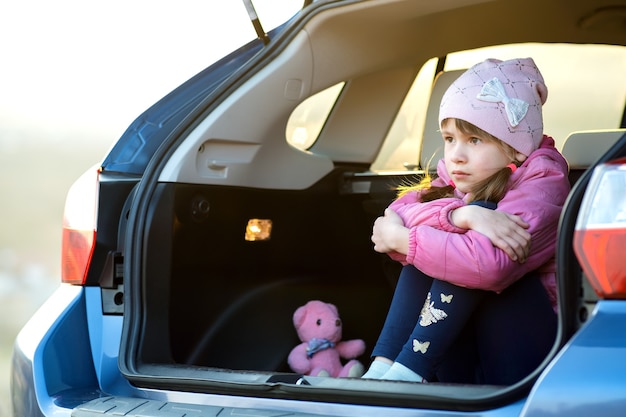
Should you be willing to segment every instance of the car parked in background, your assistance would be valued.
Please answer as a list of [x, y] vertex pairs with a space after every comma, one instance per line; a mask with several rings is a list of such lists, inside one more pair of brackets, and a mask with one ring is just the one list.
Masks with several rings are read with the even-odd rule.
[[[224, 57], [153, 105], [135, 120], [98, 165], [84, 174], [68, 192], [63, 226], [61, 286], [24, 327], [16, 340], [11, 375], [14, 416], [322, 416], [619, 416], [626, 410], [626, 270], [622, 261], [626, 231], [626, 2], [622, 0], [321, 0], [305, 1], [301, 10], [281, 26], [266, 33], [247, 1], [259, 38]], [[559, 331], [551, 352], [534, 372], [511, 386], [395, 382], [348, 378], [311, 377], [294, 374], [287, 365], [287, 354], [299, 341], [291, 320], [295, 308], [315, 298], [338, 306], [344, 325], [344, 339], [363, 339], [369, 350], [374, 345], [388, 309], [400, 265], [373, 251], [370, 238], [373, 221], [394, 197], [394, 186], [423, 174], [441, 154], [437, 118], [440, 95], [461, 71], [486, 58], [528, 57], [535, 59], [545, 78], [550, 93], [544, 110], [545, 128], [568, 160], [573, 188], [561, 216], [557, 246]]]

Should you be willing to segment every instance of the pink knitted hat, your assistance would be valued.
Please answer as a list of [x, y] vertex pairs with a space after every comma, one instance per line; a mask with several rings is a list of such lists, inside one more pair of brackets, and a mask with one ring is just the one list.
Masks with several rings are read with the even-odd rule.
[[491, 134], [525, 155], [529, 154], [539, 147], [543, 134], [542, 107], [547, 98], [547, 88], [539, 70], [531, 58], [504, 60], [489, 59], [473, 66], [464, 73], [448, 88], [441, 101], [439, 117], [439, 123], [448, 118], [455, 118], [464, 120]]

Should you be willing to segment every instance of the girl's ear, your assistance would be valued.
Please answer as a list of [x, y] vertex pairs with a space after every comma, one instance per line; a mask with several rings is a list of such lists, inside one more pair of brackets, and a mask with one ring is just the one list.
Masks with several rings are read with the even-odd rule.
[[515, 157], [518, 162], [524, 162], [527, 158], [527, 156], [517, 151]]

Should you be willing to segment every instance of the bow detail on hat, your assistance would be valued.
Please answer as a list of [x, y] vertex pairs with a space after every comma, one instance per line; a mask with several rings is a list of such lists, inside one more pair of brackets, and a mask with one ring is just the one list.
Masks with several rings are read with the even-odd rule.
[[509, 123], [513, 127], [517, 126], [526, 115], [529, 105], [528, 103], [520, 99], [508, 97], [502, 83], [498, 78], [495, 77], [485, 83], [476, 98], [480, 100], [497, 103], [501, 102], [504, 104]]

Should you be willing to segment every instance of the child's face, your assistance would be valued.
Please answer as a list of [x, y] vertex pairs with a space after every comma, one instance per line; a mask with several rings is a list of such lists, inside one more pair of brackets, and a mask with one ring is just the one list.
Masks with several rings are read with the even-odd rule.
[[514, 161], [515, 155], [506, 152], [502, 144], [488, 136], [464, 133], [458, 129], [453, 121], [449, 121], [443, 124], [441, 131], [444, 142], [444, 156], [447, 172], [458, 190], [465, 193], [470, 192], [476, 184], [485, 179]]

